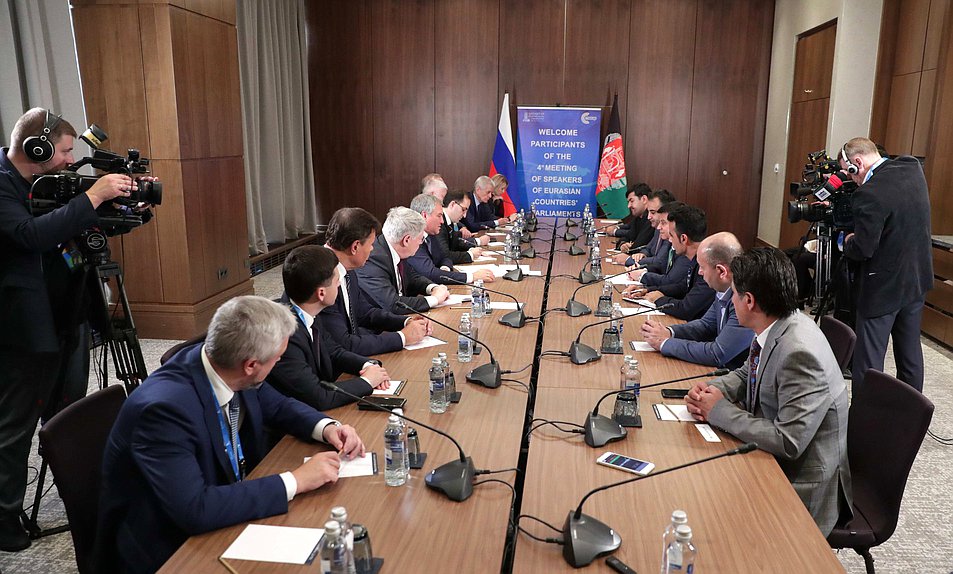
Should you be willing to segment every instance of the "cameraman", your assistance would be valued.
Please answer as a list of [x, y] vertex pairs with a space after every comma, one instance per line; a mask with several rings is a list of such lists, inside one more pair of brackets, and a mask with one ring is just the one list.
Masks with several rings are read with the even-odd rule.
[[19, 551], [30, 546], [30, 539], [19, 521], [26, 487], [29, 450], [40, 414], [45, 409], [55, 382], [76, 348], [78, 323], [64, 325], [58, 310], [70, 310], [70, 303], [79, 295], [71, 290], [72, 278], [80, 268], [72, 258], [76, 250], [72, 239], [99, 222], [95, 210], [103, 203], [118, 197], [127, 197], [137, 189], [136, 182], [125, 174], [104, 175], [85, 193], [72, 198], [67, 204], [39, 217], [32, 216], [29, 197], [34, 176], [57, 173], [73, 162], [72, 152], [76, 131], [68, 122], [41, 108], [32, 108], [16, 122], [10, 139], [11, 147], [0, 149], [0, 310], [0, 365], [4, 366], [0, 379], [0, 551]]
[[868, 368], [883, 370], [888, 337], [892, 335], [898, 378], [921, 392], [923, 384], [923, 359], [920, 338], [921, 317], [926, 293], [933, 286], [932, 247], [929, 194], [920, 161], [910, 155], [890, 159], [882, 157], [874, 143], [867, 138], [857, 137], [847, 142], [839, 153], [841, 166], [858, 186], [851, 203], [856, 229], [844, 238], [844, 255], [860, 264], [856, 272], [856, 329], [857, 339], [852, 368], [854, 397], [863, 387], [863, 375]]

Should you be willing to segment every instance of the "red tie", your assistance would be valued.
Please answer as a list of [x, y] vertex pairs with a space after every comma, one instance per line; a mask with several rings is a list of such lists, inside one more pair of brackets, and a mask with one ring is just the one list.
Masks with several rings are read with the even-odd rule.
[[404, 260], [399, 260], [397, 264], [397, 268], [398, 274], [397, 278], [398, 294], [399, 295], [403, 296], [402, 288], [404, 280]]

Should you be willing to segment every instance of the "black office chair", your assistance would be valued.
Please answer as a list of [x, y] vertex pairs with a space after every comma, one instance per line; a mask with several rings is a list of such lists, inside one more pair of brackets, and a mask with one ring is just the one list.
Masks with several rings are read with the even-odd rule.
[[849, 372], [850, 365], [856, 342], [856, 335], [852, 328], [846, 324], [831, 316], [826, 315], [821, 318], [820, 324], [820, 328], [826, 337], [829, 343], [842, 372]]
[[204, 341], [207, 335], [207, 331], [175, 345], [168, 349], [160, 358], [160, 365], [163, 365], [177, 353], [184, 348]]
[[874, 574], [874, 560], [869, 550], [887, 541], [896, 529], [903, 494], [909, 473], [932, 418], [934, 406], [926, 397], [902, 381], [881, 372], [870, 369], [865, 374], [863, 391], [852, 397], [848, 423], [848, 454], [852, 477], [853, 517], [848, 523], [837, 525], [828, 537], [829, 546], [836, 549], [851, 548], [864, 558], [867, 574]]
[[65, 508], [73, 541], [78, 569], [81, 574], [92, 573], [92, 554], [96, 530], [103, 455], [108, 436], [126, 397], [123, 385], [113, 385], [72, 403], [49, 420], [41, 429], [38, 436], [43, 450], [43, 456], [53, 474], [55, 483]]

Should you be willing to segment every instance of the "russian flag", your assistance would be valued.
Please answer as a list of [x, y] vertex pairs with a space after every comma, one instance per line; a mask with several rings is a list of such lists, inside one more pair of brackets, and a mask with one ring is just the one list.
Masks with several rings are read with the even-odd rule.
[[517, 173], [513, 139], [509, 111], [509, 95], [505, 92], [502, 106], [497, 135], [489, 169], [490, 178], [500, 172], [508, 181], [508, 190], [502, 195], [504, 215], [508, 216], [518, 211], [510, 196], [509, 188], [517, 185]]

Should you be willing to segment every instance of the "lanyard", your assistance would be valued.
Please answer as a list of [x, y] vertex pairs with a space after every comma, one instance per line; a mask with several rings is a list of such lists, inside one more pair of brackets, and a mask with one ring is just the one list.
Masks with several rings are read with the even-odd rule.
[[226, 424], [223, 412], [223, 407], [218, 407], [217, 413], [227, 456], [231, 464], [236, 481], [242, 481], [245, 476], [245, 459], [242, 448], [240, 438], [236, 432], [236, 442], [233, 449], [230, 433], [230, 427]]

